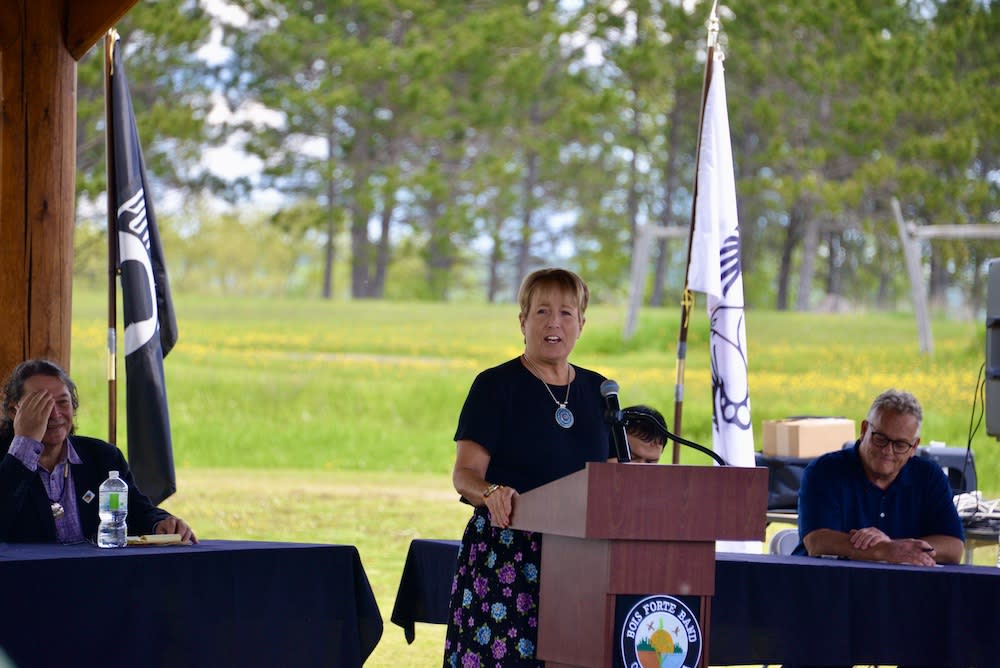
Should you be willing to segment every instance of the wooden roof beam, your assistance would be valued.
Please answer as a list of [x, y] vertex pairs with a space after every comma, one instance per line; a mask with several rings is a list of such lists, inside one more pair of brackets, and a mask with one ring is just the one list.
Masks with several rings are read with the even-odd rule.
[[65, 45], [70, 54], [78, 62], [104, 34], [136, 4], [137, 0], [66, 0], [66, 16]]

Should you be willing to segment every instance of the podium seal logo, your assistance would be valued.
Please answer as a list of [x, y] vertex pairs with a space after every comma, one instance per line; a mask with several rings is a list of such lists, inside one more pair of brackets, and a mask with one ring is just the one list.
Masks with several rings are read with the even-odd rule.
[[623, 663], [628, 668], [695, 668], [701, 659], [702, 633], [696, 615], [679, 599], [665, 595], [655, 595], [643, 598], [633, 605], [624, 619], [620, 641], [620, 646]]

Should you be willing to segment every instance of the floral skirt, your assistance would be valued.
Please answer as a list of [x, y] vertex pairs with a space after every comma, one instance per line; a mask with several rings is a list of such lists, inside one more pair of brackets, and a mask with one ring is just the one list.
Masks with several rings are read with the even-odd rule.
[[477, 508], [469, 522], [464, 533], [451, 593], [444, 659], [444, 668], [539, 668], [545, 664], [534, 658], [537, 639], [539, 576], [542, 536], [538, 533], [498, 528], [491, 525], [487, 508]]

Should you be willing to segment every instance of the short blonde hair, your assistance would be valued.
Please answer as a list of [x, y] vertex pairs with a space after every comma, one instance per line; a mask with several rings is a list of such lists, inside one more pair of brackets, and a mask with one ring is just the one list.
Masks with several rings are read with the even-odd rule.
[[589, 289], [583, 280], [574, 272], [560, 268], [543, 268], [535, 271], [527, 275], [523, 280], [519, 289], [518, 296], [521, 317], [525, 317], [531, 305], [531, 300], [540, 288], [557, 288], [573, 296], [578, 303], [579, 317], [582, 323], [589, 300]]

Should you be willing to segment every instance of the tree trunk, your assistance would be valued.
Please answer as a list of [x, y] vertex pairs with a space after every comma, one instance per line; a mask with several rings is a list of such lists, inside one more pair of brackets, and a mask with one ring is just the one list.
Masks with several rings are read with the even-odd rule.
[[[322, 298], [328, 300], [332, 298], [333, 290], [333, 272], [335, 257], [336, 213], [336, 182], [331, 175], [326, 182], [326, 188], [327, 204], [326, 209], [327, 217], [323, 275]], [[332, 163], [336, 149], [335, 131], [331, 130], [327, 134], [327, 161]]]
[[335, 254], [336, 212], [332, 206], [328, 205], [327, 212], [326, 239], [324, 257], [324, 268], [322, 294], [323, 299], [331, 299], [333, 292], [333, 270], [335, 258]]
[[496, 302], [500, 289], [500, 266], [504, 256], [503, 249], [503, 241], [501, 231], [503, 216], [497, 205], [491, 233], [492, 247], [488, 262], [487, 301], [491, 304]]
[[777, 285], [776, 309], [780, 311], [788, 310], [789, 292], [789, 284], [791, 273], [792, 257], [798, 238], [802, 221], [802, 216], [800, 212], [800, 206], [797, 202], [789, 211], [789, 220], [782, 247], [779, 269], [777, 277], [778, 287]]
[[[876, 307], [880, 310], [887, 310], [890, 306], [890, 298], [892, 294], [892, 282], [893, 276], [888, 267], [888, 263], [878, 263], [879, 269], [878, 287], [876, 298]], [[889, 257], [888, 253], [890, 245], [889, 240], [885, 234], [878, 232], [876, 235], [876, 257], [882, 258]]]
[[982, 252], [977, 249], [971, 251], [971, 265], [973, 269], [972, 283], [969, 289], [968, 300], [969, 313], [974, 314], [978, 314], [981, 308], [986, 307], [986, 293], [985, 288], [988, 277], [984, 271], [986, 258], [984, 258]]
[[946, 263], [941, 257], [940, 252], [936, 250], [933, 244], [931, 244], [930, 275], [928, 294], [930, 305], [935, 308], [944, 308], [947, 304], [947, 291], [950, 286], [951, 280], [947, 270]]
[[828, 268], [826, 290], [827, 295], [843, 296], [843, 258], [842, 233], [834, 230], [829, 232], [827, 236], [829, 252], [828, 257]]
[[814, 216], [808, 221], [803, 224], [804, 229], [801, 260], [799, 270], [799, 279], [795, 311], [808, 312], [810, 308], [810, 298], [815, 269], [816, 258], [818, 253], [819, 241], [819, 231], [820, 223]]
[[427, 248], [427, 277], [429, 292], [432, 299], [443, 301], [447, 300], [448, 294], [450, 272], [454, 264], [454, 255], [449, 235], [450, 227], [447, 218], [449, 214], [446, 204], [434, 200], [428, 208], [429, 214], [432, 218], [432, 223]]
[[492, 304], [496, 302], [500, 288], [499, 273], [499, 267], [502, 256], [501, 247], [502, 241], [497, 234], [493, 236], [493, 247], [490, 254], [488, 272], [487, 297], [488, 303]]
[[371, 297], [373, 292], [371, 269], [370, 243], [368, 225], [371, 212], [368, 206], [363, 205], [364, 191], [369, 187], [368, 183], [371, 168], [367, 149], [369, 142], [370, 130], [362, 123], [356, 130], [349, 158], [353, 174], [353, 194], [350, 207], [351, 215], [351, 293], [353, 298], [364, 298]]
[[380, 221], [380, 236], [376, 250], [376, 262], [372, 293], [372, 297], [382, 299], [385, 295], [385, 287], [388, 265], [391, 253], [390, 237], [392, 216], [395, 209], [395, 199], [391, 193], [387, 191]]
[[371, 296], [372, 286], [370, 268], [368, 226], [368, 210], [362, 207], [355, 196], [351, 209], [352, 284], [351, 288], [352, 298], [366, 298]]
[[[668, 139], [668, 157], [664, 169], [664, 183], [663, 204], [660, 219], [660, 226], [667, 227], [671, 226], [673, 215], [673, 195], [677, 187], [678, 176], [677, 159], [679, 154], [678, 148], [681, 123], [681, 109], [683, 105], [676, 104], [671, 113], [670, 128]], [[649, 302], [651, 306], [662, 306], [665, 302], [665, 290], [667, 263], [669, 256], [669, 243], [667, 238], [660, 238], [657, 244], [653, 289]]]
[[629, 183], [626, 202], [628, 221], [630, 231], [629, 238], [629, 248], [634, 248], [637, 235], [639, 201], [638, 186], [639, 171], [638, 166], [638, 148], [640, 141], [639, 115], [638, 102], [639, 92], [633, 88], [633, 97], [634, 103], [632, 109], [632, 124], [629, 135], [631, 146], [631, 154], [628, 171], [628, 179]]
[[516, 301], [520, 280], [527, 274], [531, 256], [531, 245], [533, 234], [532, 219], [534, 215], [535, 203], [534, 190], [537, 184], [538, 156], [534, 150], [530, 150], [526, 156], [526, 171], [523, 183], [523, 194], [521, 232], [517, 252], [517, 274], [514, 287], [513, 297]]

